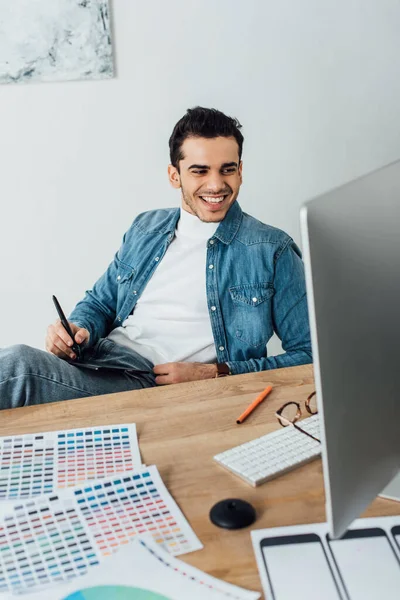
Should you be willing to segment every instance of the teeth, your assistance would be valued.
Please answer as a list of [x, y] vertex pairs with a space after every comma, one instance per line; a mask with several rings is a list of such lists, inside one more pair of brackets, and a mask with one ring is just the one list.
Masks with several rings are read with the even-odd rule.
[[202, 199], [207, 202], [212, 203], [219, 203], [223, 201], [224, 200], [224, 196], [216, 197], [201, 196]]

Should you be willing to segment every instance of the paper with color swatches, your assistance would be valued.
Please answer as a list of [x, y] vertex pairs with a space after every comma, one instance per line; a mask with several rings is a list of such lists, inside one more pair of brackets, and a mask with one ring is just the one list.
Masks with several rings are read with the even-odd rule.
[[96, 481], [48, 496], [43, 496], [15, 505], [13, 511], [0, 524], [0, 591], [18, 592], [65, 580], [87, 571], [90, 567], [99, 563], [123, 545], [140, 536], [148, 536], [172, 555], [179, 555], [202, 548], [201, 544], [162, 481], [156, 466], [139, 469], [132, 473]]
[[[85, 575], [47, 590], [43, 589], [27, 596], [33, 600], [135, 600], [256, 600], [261, 597], [259, 593], [250, 591], [215, 578], [171, 556], [149, 540], [137, 539], [108, 559], [105, 568], [101, 565], [95, 566]], [[16, 596], [7, 594], [4, 599], [11, 600]]]
[[135, 424], [113, 425], [4, 437], [0, 438], [0, 501], [25, 499], [54, 492], [81, 484], [87, 481], [109, 477], [119, 473], [129, 472], [141, 467], [141, 461]]

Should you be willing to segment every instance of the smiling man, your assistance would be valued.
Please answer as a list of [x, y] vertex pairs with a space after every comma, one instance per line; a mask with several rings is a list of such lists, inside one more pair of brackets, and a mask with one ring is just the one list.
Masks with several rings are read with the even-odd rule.
[[229, 209], [237, 198], [242, 181], [242, 163], [238, 155], [239, 149], [238, 143], [234, 136], [226, 137], [219, 136], [210, 139], [194, 137], [186, 138], [181, 144], [178, 156], [171, 156], [172, 164], [167, 167], [171, 184], [176, 188], [181, 190], [183, 209], [204, 222], [218, 223], [224, 219]]
[[[175, 126], [169, 141], [170, 152], [169, 181], [181, 193], [181, 208], [152, 210], [139, 215], [125, 235], [121, 247], [106, 271], [76, 306], [68, 320], [76, 342], [82, 346], [81, 356], [77, 357], [72, 348], [73, 342], [59, 321], [49, 327], [46, 339], [47, 352], [21, 345], [0, 351], [0, 407], [6, 408], [129, 390], [309, 363], [312, 359], [303, 266], [299, 249], [285, 232], [263, 223], [243, 212], [237, 200], [242, 180], [242, 153], [243, 139], [240, 122], [214, 109], [197, 107], [188, 111]], [[275, 331], [281, 340], [284, 353], [278, 356], [267, 357], [266, 344]]]

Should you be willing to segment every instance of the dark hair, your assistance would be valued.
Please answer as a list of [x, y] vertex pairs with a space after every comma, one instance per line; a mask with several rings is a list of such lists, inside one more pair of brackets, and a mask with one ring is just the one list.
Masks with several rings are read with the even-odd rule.
[[186, 138], [191, 137], [213, 138], [221, 136], [224, 137], [234, 137], [238, 143], [239, 151], [239, 159], [241, 159], [243, 142], [244, 138], [240, 131], [241, 125], [237, 118], [232, 118], [215, 109], [210, 109], [197, 106], [197, 107], [187, 110], [186, 114], [177, 122], [169, 139], [170, 159], [171, 164], [179, 170], [179, 161], [183, 159], [182, 145]]

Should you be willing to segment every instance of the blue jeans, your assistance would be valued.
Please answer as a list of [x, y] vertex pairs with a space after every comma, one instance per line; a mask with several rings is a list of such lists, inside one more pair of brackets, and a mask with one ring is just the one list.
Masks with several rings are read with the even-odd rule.
[[83, 360], [81, 364], [68, 362], [41, 350], [24, 345], [18, 345], [0, 350], [0, 409], [5, 409], [52, 402], [140, 389], [155, 386], [155, 377], [152, 371], [153, 365], [134, 351], [121, 346], [105, 338], [99, 340], [93, 348], [88, 348], [83, 351]]

